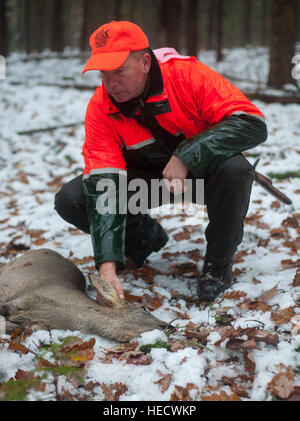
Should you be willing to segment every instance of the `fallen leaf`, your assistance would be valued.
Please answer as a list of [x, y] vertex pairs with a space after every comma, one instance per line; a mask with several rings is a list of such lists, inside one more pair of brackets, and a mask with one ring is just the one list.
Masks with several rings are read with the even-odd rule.
[[90, 340], [85, 342], [80, 338], [74, 338], [74, 340], [70, 343], [61, 348], [61, 351], [65, 356], [73, 365], [80, 366], [89, 361], [93, 359], [95, 355], [93, 348], [95, 344], [95, 338], [91, 338]]
[[295, 335], [300, 334], [300, 314], [295, 314], [297, 315], [293, 316], [292, 321], [291, 319], [292, 323], [292, 334]]
[[222, 297], [227, 299], [238, 300], [241, 298], [246, 296], [247, 295], [244, 291], [236, 290], [237, 291], [226, 292], [222, 294]]
[[172, 341], [170, 344], [170, 350], [173, 352], [175, 352], [179, 350], [184, 349], [188, 346], [187, 345], [184, 341]]
[[100, 383], [91, 381], [87, 383], [84, 387], [84, 389], [88, 391], [92, 391], [95, 387], [100, 386]]
[[240, 397], [234, 392], [233, 393], [229, 395], [223, 390], [221, 390], [219, 394], [215, 393], [211, 394], [212, 395], [202, 396], [201, 399], [203, 401], [241, 401]]
[[253, 357], [249, 352], [245, 351], [244, 354], [245, 365], [245, 369], [249, 374], [253, 375], [255, 372], [256, 366], [255, 361]]
[[163, 393], [169, 388], [172, 378], [172, 374], [165, 374], [165, 375], [159, 370], [157, 370], [157, 372], [161, 377], [160, 379], [154, 382], [154, 384], [158, 384], [159, 385], [161, 389], [161, 393]]
[[191, 232], [189, 230], [186, 226], [184, 226], [182, 231], [179, 233], [173, 235], [173, 237], [176, 242], [179, 241], [186, 240], [190, 239]]
[[191, 401], [192, 399], [189, 394], [190, 390], [194, 389], [198, 390], [197, 386], [191, 383], [188, 383], [185, 388], [181, 386], [175, 385], [174, 389], [171, 395], [170, 401]]
[[291, 319], [293, 315], [293, 307], [289, 307], [281, 310], [276, 310], [271, 312], [271, 320], [274, 321], [277, 326], [286, 323], [288, 323]]
[[115, 383], [108, 386], [102, 382], [101, 386], [104, 393], [105, 394], [104, 401], [119, 401], [119, 397], [123, 394], [128, 390], [128, 388], [125, 384], [121, 383]]
[[21, 352], [23, 354], [27, 354], [29, 351], [29, 349], [25, 346], [19, 343], [12, 341], [11, 342], [10, 340], [8, 349], [18, 352]]
[[162, 302], [159, 298], [150, 296], [149, 294], [144, 294], [144, 295], [141, 302], [142, 304], [143, 305], [147, 307], [150, 311], [153, 311], [162, 306], [163, 303]]
[[283, 221], [281, 225], [286, 227], [290, 227], [295, 228], [299, 227], [299, 223], [298, 218], [294, 215], [290, 217], [288, 217]]
[[258, 299], [259, 300], [265, 303], [267, 303], [269, 301], [277, 294], [278, 290], [278, 286], [276, 284], [274, 287], [264, 292]]
[[300, 286], [300, 269], [297, 269], [296, 273], [293, 280], [292, 286], [295, 287]]
[[229, 340], [226, 344], [226, 348], [229, 349], [253, 349], [257, 348], [255, 340], [251, 339], [252, 340], [233, 339], [229, 339]]
[[185, 337], [186, 335], [187, 339], [197, 339], [201, 344], [206, 345], [207, 343], [207, 338], [209, 334], [210, 334], [212, 330], [208, 328], [206, 328], [199, 330], [187, 329], [186, 327], [185, 333]]
[[40, 238], [34, 241], [32, 241], [33, 244], [37, 246], [41, 246], [45, 244], [47, 240], [44, 238]]
[[287, 400], [290, 401], [300, 401], [300, 386], [295, 386], [292, 391]]
[[296, 268], [300, 268], [300, 259], [298, 259], [294, 261], [291, 259], [285, 259], [281, 261], [281, 263], [284, 269]]
[[287, 399], [290, 395], [293, 389], [294, 378], [294, 374], [293, 370], [289, 367], [288, 371], [275, 375], [272, 380], [268, 383], [267, 388], [269, 390], [273, 393], [273, 395], [280, 399]]
[[126, 300], [126, 301], [131, 302], [136, 302], [141, 303], [143, 298], [143, 296], [137, 296], [129, 294], [127, 291], [124, 291], [124, 296]]
[[39, 376], [35, 376], [33, 373], [27, 372], [19, 368], [15, 374], [15, 379], [18, 380], [33, 380], [32, 387], [37, 390], [41, 392], [44, 392], [46, 387], [46, 384], [41, 382], [41, 378]]
[[280, 208], [280, 202], [277, 200], [272, 202], [270, 207], [272, 208], [270, 209], [276, 209]]
[[271, 230], [270, 231], [270, 236], [274, 238], [274, 239], [287, 238], [288, 238], [288, 233], [286, 229], [284, 228], [275, 228]]

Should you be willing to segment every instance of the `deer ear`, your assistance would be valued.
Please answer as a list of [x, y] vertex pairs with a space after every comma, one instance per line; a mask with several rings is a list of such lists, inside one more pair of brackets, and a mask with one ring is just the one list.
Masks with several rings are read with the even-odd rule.
[[122, 302], [118, 295], [116, 290], [115, 289], [109, 282], [102, 278], [98, 275], [92, 274], [88, 274], [88, 277], [90, 282], [96, 289], [101, 298], [101, 302], [106, 306], [113, 307], [120, 307], [122, 304]]

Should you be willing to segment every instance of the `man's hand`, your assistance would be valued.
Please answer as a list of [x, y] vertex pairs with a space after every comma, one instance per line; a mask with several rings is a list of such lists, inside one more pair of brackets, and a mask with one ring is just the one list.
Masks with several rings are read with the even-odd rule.
[[184, 181], [186, 178], [189, 171], [188, 168], [180, 158], [173, 154], [172, 156], [164, 169], [162, 173], [164, 178], [164, 182], [168, 190], [175, 195], [179, 195], [187, 189], [184, 186]]
[[[124, 297], [124, 294], [122, 286], [121, 281], [117, 275], [116, 272], [116, 266], [115, 262], [106, 262], [102, 263], [99, 269], [99, 273], [100, 277], [104, 279], [110, 283], [116, 290], [121, 299], [125, 298]], [[97, 294], [96, 299], [100, 304], [100, 301], [98, 301], [98, 292]]]

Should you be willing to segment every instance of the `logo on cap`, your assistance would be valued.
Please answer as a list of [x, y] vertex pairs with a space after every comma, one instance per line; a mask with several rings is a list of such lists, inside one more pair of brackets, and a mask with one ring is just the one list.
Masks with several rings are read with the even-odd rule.
[[103, 29], [97, 33], [95, 37], [95, 44], [97, 48], [100, 48], [105, 46], [109, 37], [108, 33], [109, 31], [110, 30], [105, 30]]

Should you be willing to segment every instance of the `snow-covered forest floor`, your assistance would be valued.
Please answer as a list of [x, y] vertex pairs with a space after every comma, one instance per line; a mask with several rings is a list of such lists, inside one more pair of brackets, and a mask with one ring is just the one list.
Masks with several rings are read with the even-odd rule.
[[[267, 401], [277, 399], [300, 400], [300, 315], [299, 311], [300, 271], [299, 247], [300, 243], [300, 105], [254, 102], [265, 115], [269, 131], [268, 141], [248, 153], [248, 159], [253, 164], [259, 155], [258, 171], [264, 174], [276, 173], [272, 183], [292, 199], [293, 205], [283, 205], [254, 182], [251, 202], [245, 223], [244, 238], [235, 257], [233, 287], [209, 305], [195, 303], [197, 278], [201, 270], [205, 248], [206, 210], [199, 207], [187, 207], [182, 214], [175, 215], [171, 207], [155, 212], [170, 238], [164, 249], [151, 255], [143, 269], [126, 271], [121, 275], [125, 291], [133, 300], [144, 295], [144, 303], [155, 316], [178, 327], [174, 333], [155, 331], [145, 333], [128, 345], [121, 345], [105, 338], [67, 331], [38, 331], [23, 337], [16, 332], [14, 338], [3, 334], [0, 340], [0, 400], [6, 397], [5, 386], [10, 378], [27, 381], [24, 394], [30, 400], [55, 400], [59, 395], [66, 399], [153, 401], [172, 400], [220, 400]], [[99, 81], [96, 71], [81, 75], [84, 62], [77, 58], [53, 58], [23, 61], [22, 55], [12, 55], [7, 62], [7, 79], [0, 81], [0, 210], [0, 264], [4, 264], [30, 249], [50, 248], [70, 259], [86, 274], [94, 271], [92, 245], [89, 237], [62, 220], [54, 210], [54, 195], [63, 184], [82, 172], [83, 164], [81, 149], [84, 138], [83, 121], [86, 107], [93, 91], [46, 85], [64, 84], [97, 85]], [[69, 373], [50, 374], [39, 387], [31, 387], [29, 380], [35, 367], [43, 365], [30, 350], [40, 353], [43, 345], [44, 368], [51, 359], [50, 347], [45, 353], [45, 343], [57, 343], [70, 334], [88, 342], [83, 359], [85, 387]], [[211, 53], [201, 53], [200, 60], [227, 74], [247, 79], [252, 77], [263, 86], [266, 79], [268, 59], [266, 49], [247, 49], [227, 50], [224, 61], [216, 67]], [[28, 131], [79, 123], [74, 126], [24, 134]], [[145, 354], [138, 348], [148, 344], [156, 345]], [[86, 292], [95, 299], [95, 290], [89, 287]], [[243, 89], [246, 85], [236, 83]]]

